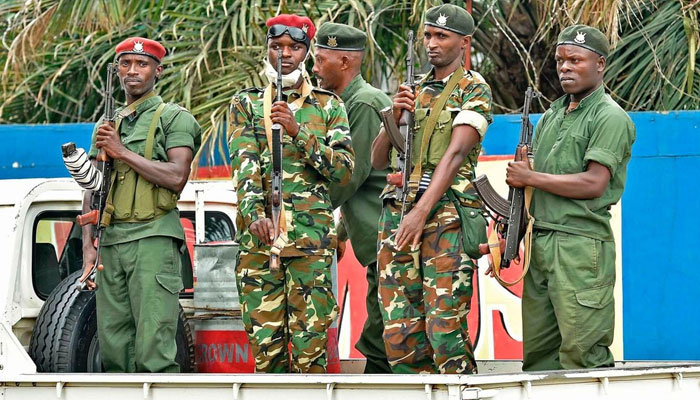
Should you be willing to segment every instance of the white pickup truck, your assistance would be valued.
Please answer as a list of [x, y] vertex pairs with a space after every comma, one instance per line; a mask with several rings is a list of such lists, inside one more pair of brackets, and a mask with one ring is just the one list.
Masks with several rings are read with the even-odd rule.
[[[82, 195], [80, 188], [71, 179], [0, 180], [0, 253], [5, 254], [0, 269], [0, 400], [57, 398], [62, 399], [189, 399], [200, 396], [212, 399], [354, 399], [507, 399], [587, 399], [599, 397], [613, 399], [673, 399], [700, 398], [700, 363], [621, 363], [617, 368], [585, 371], [521, 373], [519, 361], [479, 361], [481, 374], [473, 376], [421, 375], [356, 375], [347, 373], [357, 369], [357, 361], [341, 360], [341, 374], [304, 375], [209, 374], [195, 373], [192, 324], [187, 323], [188, 316], [182, 311], [178, 332], [178, 358], [183, 374], [102, 374], [96, 331], [94, 294], [74, 291], [74, 283], [82, 261], [80, 228], [74, 221], [80, 210]], [[198, 242], [233, 240], [235, 214], [234, 195], [230, 182], [196, 182], [188, 184], [179, 203], [182, 221], [191, 240], [196, 230]], [[192, 265], [188, 251], [183, 256], [183, 275], [186, 287], [181, 296], [182, 309], [192, 309]]]

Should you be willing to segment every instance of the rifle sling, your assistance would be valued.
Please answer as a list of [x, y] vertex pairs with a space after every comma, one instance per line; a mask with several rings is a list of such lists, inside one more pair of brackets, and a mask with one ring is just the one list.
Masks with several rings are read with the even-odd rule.
[[[272, 127], [273, 123], [270, 119], [273, 95], [273, 84], [271, 83], [265, 88], [263, 100], [264, 124], [267, 141], [271, 154], [275, 155], [272, 148]], [[292, 109], [300, 109], [307, 97], [311, 94], [312, 88], [305, 78], [302, 82], [300, 98], [291, 103], [292, 105]], [[281, 209], [279, 222], [280, 232], [287, 232], [284, 204], [283, 199], [280, 199], [280, 205]], [[279, 243], [283, 246], [286, 245], [286, 241], [285, 243]], [[282, 145], [282, 140], [279, 141]], [[276, 249], [281, 251], [281, 248]]]
[[[459, 67], [453, 74], [440, 95], [430, 110], [430, 114], [424, 127], [419, 156], [409, 180], [409, 186], [413, 185], [417, 187], [417, 186], [422, 174], [422, 160], [424, 156], [424, 153], [427, 153], [427, 147], [431, 138], [440, 113], [441, 113], [450, 95], [459, 82], [464, 76], [464, 67]], [[407, 166], [409, 169], [411, 166]]]
[[500, 246], [500, 240], [497, 231], [494, 227], [488, 237], [488, 241], [489, 251], [492, 257], [490, 265], [494, 273], [495, 279], [504, 287], [510, 287], [520, 282], [525, 276], [529, 270], [531, 258], [531, 251], [533, 228], [535, 220], [530, 213], [529, 209], [531, 204], [533, 188], [527, 185], [524, 191], [525, 198], [524, 203], [525, 214], [527, 219], [527, 224], [525, 234], [523, 240], [524, 244], [523, 253], [523, 260], [521, 260], [523, 267], [521, 274], [516, 280], [510, 282], [506, 281], [500, 276], [501, 256], [502, 252]]

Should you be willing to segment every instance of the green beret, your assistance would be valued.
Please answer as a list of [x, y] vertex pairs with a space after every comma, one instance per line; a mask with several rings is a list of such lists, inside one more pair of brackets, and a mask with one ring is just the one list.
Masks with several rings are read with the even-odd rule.
[[474, 21], [471, 15], [464, 8], [451, 4], [445, 4], [433, 7], [426, 11], [425, 16], [425, 25], [428, 25], [448, 30], [464, 36], [472, 35], [474, 30]]
[[557, 46], [562, 45], [575, 45], [592, 51], [604, 57], [607, 57], [609, 53], [609, 43], [607, 37], [598, 29], [585, 25], [574, 25], [566, 28], [558, 35]]
[[327, 22], [322, 25], [318, 31], [316, 37], [316, 47], [333, 50], [348, 51], [364, 51], [367, 35], [363, 32], [356, 28], [343, 24]]

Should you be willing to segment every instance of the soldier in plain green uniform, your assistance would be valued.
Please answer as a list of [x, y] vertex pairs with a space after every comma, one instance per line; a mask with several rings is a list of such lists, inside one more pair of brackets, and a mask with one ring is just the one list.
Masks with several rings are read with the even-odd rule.
[[341, 207], [342, 218], [338, 226], [338, 257], [342, 259], [346, 241], [349, 236], [357, 260], [365, 267], [368, 285], [366, 300], [367, 318], [356, 347], [366, 358], [365, 373], [391, 373], [382, 338], [383, 326], [377, 291], [377, 223], [379, 219], [382, 205], [379, 197], [386, 183], [387, 170], [376, 170], [372, 168], [370, 159], [371, 145], [381, 127], [380, 110], [393, 104], [388, 96], [365, 81], [360, 72], [366, 41], [366, 34], [358, 29], [344, 24], [324, 23], [317, 33], [314, 72], [321, 87], [340, 96], [347, 110], [353, 147], [355, 154], [355, 167], [350, 182], [347, 186], [332, 185], [330, 194], [334, 208]]
[[[308, 55], [315, 28], [309, 17], [281, 14], [268, 20], [267, 59], [265, 63], [265, 73], [270, 83], [266, 88], [247, 88], [233, 97], [231, 110], [232, 138], [230, 145], [231, 164], [238, 197], [237, 237], [240, 247], [237, 269], [237, 282], [245, 326], [255, 359], [256, 372], [271, 372], [324, 373], [327, 368], [326, 348], [328, 339], [328, 329], [337, 315], [337, 305], [333, 294], [330, 268], [337, 243], [329, 191], [330, 183], [346, 184], [352, 179], [353, 153], [346, 112], [339, 98], [330, 92], [313, 87], [304, 73], [304, 61]], [[271, 218], [272, 122], [283, 126], [282, 196], [281, 241], [273, 239], [274, 229]], [[280, 251], [281, 267], [275, 271], [270, 268], [270, 250]], [[278, 49], [282, 52], [282, 88], [276, 88]], [[275, 102], [277, 90], [282, 90], [285, 100]]]
[[535, 219], [530, 269], [525, 278], [522, 301], [523, 323], [524, 371], [580, 368], [613, 367], [615, 361], [609, 349], [613, 339], [614, 321], [615, 245], [610, 220], [610, 208], [620, 200], [626, 179], [627, 166], [635, 136], [635, 128], [629, 116], [604, 90], [603, 77], [609, 50], [608, 40], [602, 32], [589, 26], [575, 25], [565, 29], [559, 34], [555, 57], [560, 83], [566, 94], [551, 105], [538, 124], [533, 142], [534, 170], [530, 170], [528, 162], [512, 162], [507, 169], [507, 184], [516, 187], [533, 186], [531, 213]]
[[[154, 86], [163, 69], [160, 62], [166, 52], [164, 47], [155, 41], [137, 37], [125, 40], [116, 47], [116, 60], [119, 79], [126, 94], [127, 105], [117, 109], [115, 124], [102, 121], [96, 124], [89, 156], [94, 159], [101, 149], [114, 161], [111, 184], [107, 202], [114, 207], [110, 225], [105, 228], [101, 238], [101, 257], [104, 270], [98, 272], [96, 282], [87, 281], [89, 289], [99, 288], [96, 293], [98, 335], [103, 366], [106, 372], [179, 372], [179, 366], [175, 361], [177, 350], [175, 340], [179, 310], [178, 296], [183, 287], [181, 275], [181, 250], [185, 237], [176, 206], [178, 197], [187, 182], [193, 157], [200, 145], [200, 128], [194, 117], [185, 109], [175, 104], [165, 103], [154, 93]], [[92, 225], [83, 226], [83, 259], [85, 275], [95, 261], [96, 251], [92, 241]], [[89, 211], [91, 191], [87, 191], [83, 204], [83, 211]]]

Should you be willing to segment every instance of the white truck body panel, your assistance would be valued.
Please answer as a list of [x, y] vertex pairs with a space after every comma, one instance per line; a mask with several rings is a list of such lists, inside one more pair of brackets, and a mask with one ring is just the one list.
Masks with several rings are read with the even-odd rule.
[[102, 400], [120, 399], [161, 399], [174, 400], [204, 397], [209, 399], [260, 400], [268, 399], [341, 400], [367, 399], [400, 400], [444, 400], [479, 399], [512, 400], [547, 399], [585, 400], [594, 398], [648, 400], [669, 399], [695, 399], [700, 395], [700, 366], [669, 366], [530, 374], [432, 375], [284, 375], [262, 374], [239, 375], [225, 374], [131, 374], [38, 374], [3, 377], [0, 383], [0, 398], [8, 400], [33, 399], [75, 399], [98, 398]]
[[[36, 366], [27, 353], [19, 335], [30, 329], [43, 303], [33, 292], [31, 270], [31, 253], [33, 221], [41, 212], [49, 210], [77, 210], [82, 199], [81, 189], [70, 179], [3, 180], [0, 190], [0, 251], [6, 255], [0, 273], [0, 400], [37, 399], [155, 399], [177, 400], [204, 397], [214, 399], [254, 400], [290, 398], [337, 400], [370, 398], [406, 400], [413, 399], [435, 400], [484, 399], [561, 399], [572, 400], [598, 398], [615, 399], [700, 399], [700, 363], [624, 363], [619, 368], [581, 371], [519, 373], [521, 362], [483, 361], [478, 364], [482, 374], [472, 376], [462, 375], [359, 375], [185, 374], [60, 374], [36, 373]], [[231, 215], [235, 202], [235, 193], [230, 181], [219, 181], [214, 183], [197, 182], [188, 184], [181, 197], [179, 208], [184, 211], [196, 211], [195, 197], [207, 203], [207, 210], [218, 210]]]

